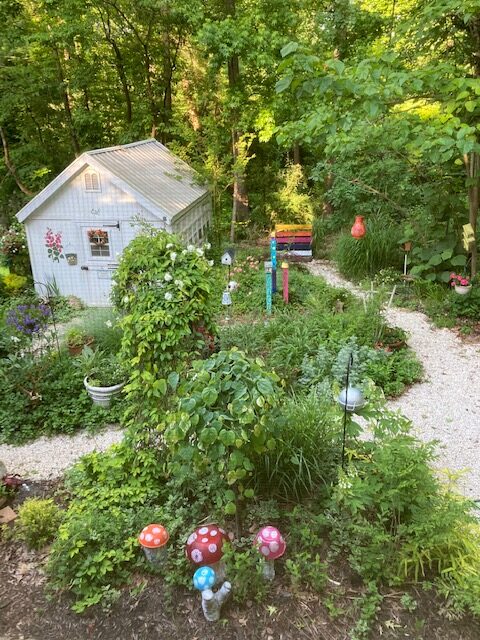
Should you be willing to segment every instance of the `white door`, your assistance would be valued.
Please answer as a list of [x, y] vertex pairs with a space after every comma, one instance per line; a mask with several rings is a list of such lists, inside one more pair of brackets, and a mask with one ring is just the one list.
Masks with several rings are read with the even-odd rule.
[[119, 222], [106, 222], [101, 224], [97, 221], [90, 224], [80, 224], [85, 260], [81, 263], [80, 276], [85, 286], [86, 295], [84, 299], [89, 304], [95, 306], [110, 306], [111, 278], [118, 265], [118, 259], [122, 249], [122, 240]]

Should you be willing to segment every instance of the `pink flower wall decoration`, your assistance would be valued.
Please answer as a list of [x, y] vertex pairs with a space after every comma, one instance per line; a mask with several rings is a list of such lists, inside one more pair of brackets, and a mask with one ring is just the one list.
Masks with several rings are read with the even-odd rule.
[[62, 235], [60, 232], [54, 233], [51, 228], [47, 228], [45, 236], [45, 245], [47, 249], [48, 253], [48, 257], [52, 259], [54, 262], [58, 262], [62, 259], [64, 259], [63, 250], [62, 239]]

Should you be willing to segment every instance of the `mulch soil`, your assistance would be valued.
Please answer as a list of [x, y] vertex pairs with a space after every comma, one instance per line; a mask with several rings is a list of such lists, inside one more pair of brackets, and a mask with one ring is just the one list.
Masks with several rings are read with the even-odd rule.
[[[205, 622], [198, 592], [179, 589], [168, 596], [162, 580], [158, 577], [135, 575], [118, 600], [106, 610], [96, 605], [80, 616], [71, 610], [72, 601], [68, 594], [49, 594], [43, 569], [49, 551], [32, 552], [16, 541], [0, 541], [0, 640], [148, 640], [164, 638], [172, 640], [348, 640], [359, 615], [357, 600], [363, 591], [346, 565], [335, 567], [335, 574], [330, 574], [326, 589], [322, 594], [294, 591], [282, 575], [277, 576], [267, 597], [262, 603], [248, 602], [241, 606], [229, 601], [223, 608], [221, 620], [217, 623]], [[410, 594], [415, 603], [412, 611], [406, 611], [400, 602], [404, 591], [384, 590], [382, 603], [369, 638], [387, 640], [409, 638], [415, 640], [480, 640], [480, 623], [470, 618], [454, 619], [448, 607], [430, 591], [412, 587]], [[28, 495], [48, 496], [56, 486], [51, 484], [32, 484]]]

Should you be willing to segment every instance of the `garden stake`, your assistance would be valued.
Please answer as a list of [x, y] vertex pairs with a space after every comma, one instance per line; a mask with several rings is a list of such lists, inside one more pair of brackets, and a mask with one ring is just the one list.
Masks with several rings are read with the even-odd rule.
[[55, 339], [57, 347], [57, 351], [59, 356], [61, 355], [57, 329], [55, 317], [54, 313], [54, 309], [50, 295], [49, 289], [47, 284], [38, 281], [34, 281], [34, 285], [38, 285], [44, 287], [46, 291], [46, 304], [50, 309]]
[[282, 279], [283, 297], [284, 301], [288, 304], [289, 294], [288, 286], [289, 282], [289, 266], [287, 262], [282, 262]]
[[231, 583], [226, 580], [216, 594], [210, 589], [205, 589], [201, 591], [202, 597], [202, 610], [207, 621], [215, 622], [219, 620], [220, 618], [221, 607], [231, 594]]
[[347, 366], [346, 381], [346, 388], [347, 392], [346, 395], [346, 399], [344, 409], [343, 431], [342, 448], [342, 469], [346, 468], [345, 467], [345, 450], [346, 432], [347, 416], [348, 396], [350, 369], [353, 363], [353, 355], [351, 352], [350, 355]]
[[276, 277], [277, 273], [277, 252], [276, 254], [277, 245], [276, 238], [272, 237], [270, 241], [270, 249], [272, 268], [272, 293], [276, 293], [277, 289], [277, 281]]
[[270, 315], [272, 311], [272, 261], [265, 261], [264, 265], [266, 277], [266, 306], [267, 314]]

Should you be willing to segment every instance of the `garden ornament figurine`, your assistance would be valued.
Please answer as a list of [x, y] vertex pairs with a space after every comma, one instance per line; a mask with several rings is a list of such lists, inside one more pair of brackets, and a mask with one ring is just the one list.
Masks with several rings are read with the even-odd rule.
[[273, 581], [275, 574], [274, 561], [283, 555], [286, 548], [286, 544], [284, 539], [277, 528], [269, 525], [260, 529], [255, 538], [254, 544], [258, 549], [264, 561], [263, 568], [263, 576], [266, 580]]
[[153, 565], [160, 565], [164, 563], [167, 557], [167, 548], [166, 546], [169, 539], [169, 535], [166, 529], [162, 525], [153, 523], [147, 526], [143, 529], [138, 538], [139, 542], [142, 547], [148, 562]]
[[356, 216], [355, 221], [351, 229], [351, 234], [353, 238], [359, 239], [363, 238], [366, 234], [366, 228], [364, 222], [364, 216]]
[[220, 618], [221, 608], [223, 604], [228, 598], [231, 592], [231, 582], [225, 581], [217, 592], [213, 592], [211, 588], [215, 582], [215, 572], [209, 567], [202, 567], [195, 572], [193, 579], [193, 583], [195, 588], [201, 591], [202, 601], [202, 609], [206, 620], [212, 622], [218, 621]]
[[225, 577], [225, 569], [223, 561], [223, 543], [228, 540], [226, 532], [216, 524], [209, 524], [197, 528], [189, 537], [187, 541], [185, 550], [187, 558], [195, 565], [200, 567], [208, 565], [214, 570], [218, 580], [223, 580]]

